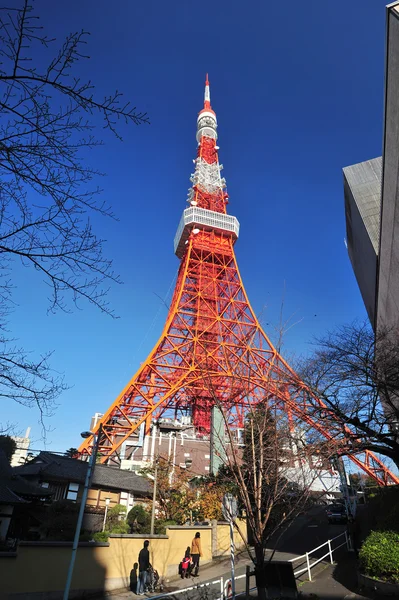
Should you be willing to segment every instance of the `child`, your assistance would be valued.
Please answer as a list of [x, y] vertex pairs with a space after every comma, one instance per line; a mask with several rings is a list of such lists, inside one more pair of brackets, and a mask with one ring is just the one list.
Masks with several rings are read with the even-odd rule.
[[189, 577], [191, 570], [191, 562], [190, 547], [187, 547], [184, 558], [183, 559], [181, 565], [181, 578]]

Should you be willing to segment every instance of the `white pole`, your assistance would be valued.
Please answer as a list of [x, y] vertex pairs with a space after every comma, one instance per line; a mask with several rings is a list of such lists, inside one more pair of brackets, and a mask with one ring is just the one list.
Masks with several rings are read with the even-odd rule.
[[312, 581], [310, 566], [309, 556], [307, 552], [306, 554], [307, 566], [308, 571], [309, 581]]
[[330, 559], [331, 564], [333, 564], [333, 557], [331, 545], [331, 540], [328, 540], [328, 545], [329, 549]]
[[232, 599], [235, 600], [235, 555], [234, 538], [234, 534], [233, 521], [230, 517], [229, 523], [230, 527], [230, 541], [231, 569], [231, 575], [232, 595]]
[[104, 532], [106, 524], [108, 508], [110, 501], [109, 497], [108, 499], [107, 497], [105, 500], [105, 513], [103, 523], [102, 531]]

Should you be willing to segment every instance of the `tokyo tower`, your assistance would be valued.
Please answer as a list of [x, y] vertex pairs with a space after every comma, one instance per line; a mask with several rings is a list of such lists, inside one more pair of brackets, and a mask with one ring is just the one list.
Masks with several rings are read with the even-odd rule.
[[[204, 105], [197, 118], [197, 152], [187, 200], [188, 206], [183, 212], [174, 240], [175, 253], [180, 260], [176, 285], [162, 334], [151, 353], [97, 424], [96, 431], [102, 426], [99, 444], [101, 462], [118, 462], [118, 454], [124, 442], [138, 436], [141, 429], [148, 436], [152, 423], [162, 416], [188, 417], [198, 433], [210, 434], [212, 408], [216, 402], [228, 410], [231, 430], [243, 428], [246, 412], [261, 401], [276, 404], [292, 418], [313, 428], [325, 439], [342, 446], [347, 442], [340, 426], [335, 430], [317, 419], [309, 409], [309, 392], [275, 348], [263, 330], [250, 304], [243, 285], [233, 249], [239, 235], [239, 223], [236, 217], [227, 213], [228, 197], [225, 179], [220, 175], [223, 167], [219, 162], [217, 140], [217, 118], [210, 101], [210, 87], [207, 75], [205, 85]], [[370, 451], [350, 456], [354, 463], [381, 484], [399, 483], [399, 479]], [[93, 436], [84, 441], [78, 450], [82, 457], [92, 452]], [[317, 400], [322, 410], [327, 410], [321, 402]]]

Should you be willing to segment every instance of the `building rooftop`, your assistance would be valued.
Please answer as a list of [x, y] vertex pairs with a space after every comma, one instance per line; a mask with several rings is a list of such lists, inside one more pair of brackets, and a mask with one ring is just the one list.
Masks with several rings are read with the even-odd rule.
[[24, 503], [34, 498], [44, 498], [52, 495], [52, 492], [44, 489], [26, 480], [15, 472], [16, 470], [11, 467], [3, 451], [0, 451], [0, 504], [10, 504], [12, 505]]
[[[79, 483], [84, 483], [88, 467], [88, 462], [43, 451], [29, 463], [23, 466], [15, 468], [14, 471], [23, 477], [33, 477], [38, 476], [42, 480], [51, 479], [60, 481], [61, 480]], [[145, 478], [138, 475], [132, 472], [104, 465], [97, 465], [95, 467], [92, 479], [92, 486], [99, 488], [103, 487], [110, 488], [121, 491], [128, 491], [137, 495], [148, 496], [151, 492], [152, 487], [150, 482]]]

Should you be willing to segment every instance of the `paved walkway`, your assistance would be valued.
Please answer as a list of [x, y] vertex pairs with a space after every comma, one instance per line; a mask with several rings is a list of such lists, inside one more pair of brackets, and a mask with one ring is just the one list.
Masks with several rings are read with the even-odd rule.
[[[312, 570], [313, 582], [298, 580], [298, 590], [301, 594], [300, 598], [304, 600], [371, 600], [381, 600], [379, 596], [362, 596], [357, 589], [356, 560], [353, 553], [343, 552], [340, 557], [340, 563], [332, 565], [326, 562], [322, 562]], [[226, 580], [230, 574], [230, 559], [222, 559], [202, 567], [199, 577], [182, 580], [176, 578], [165, 585], [164, 592], [177, 591], [195, 585], [217, 580], [222, 576]], [[246, 554], [241, 554], [236, 562], [236, 575], [245, 574], [246, 564], [252, 564]], [[106, 595], [110, 600], [134, 600], [138, 597], [130, 591]], [[287, 553], [275, 552], [274, 560], [288, 560], [296, 555]], [[173, 600], [201, 597], [193, 591], [186, 594], [172, 596]], [[220, 597], [220, 588], [214, 586], [212, 592], [207, 595], [208, 599]], [[245, 590], [245, 579], [241, 579], [236, 586], [237, 593]], [[158, 594], [146, 594], [147, 598], [157, 596]], [[255, 592], [250, 596], [255, 600], [257, 596]]]
[[322, 569], [318, 572], [312, 582], [307, 581], [298, 585], [298, 590], [303, 594], [304, 599], [337, 600], [369, 600], [369, 598], [359, 594], [358, 591], [356, 570], [357, 566], [354, 555], [347, 554], [342, 562], [334, 565], [328, 564], [323, 565]]

